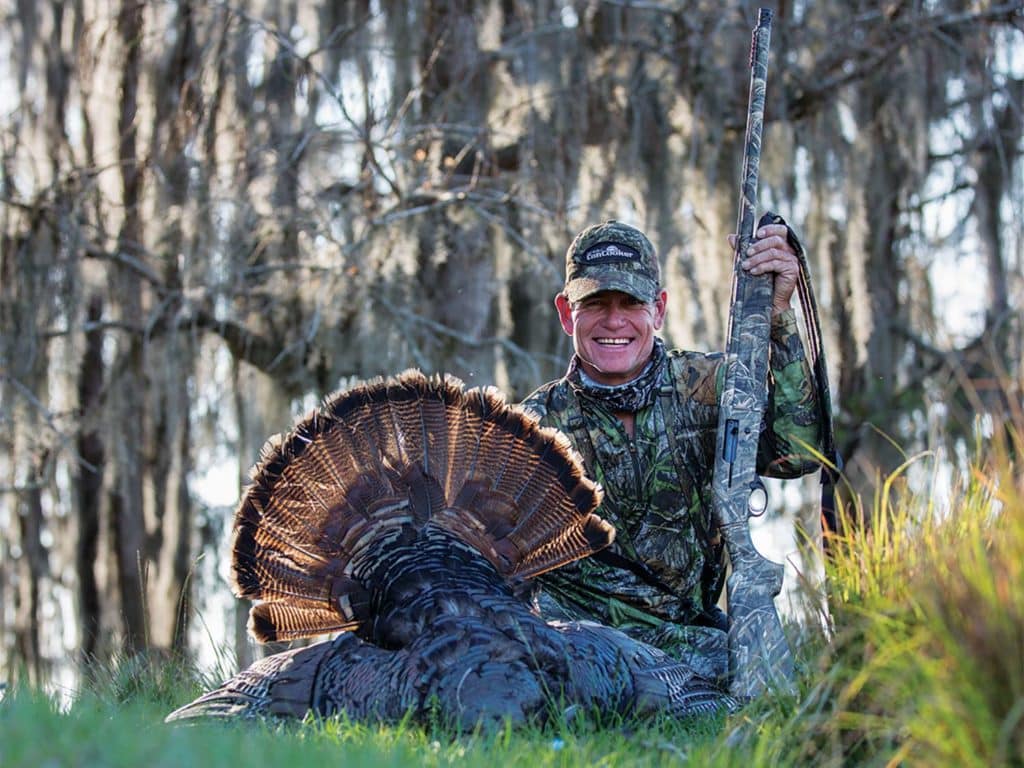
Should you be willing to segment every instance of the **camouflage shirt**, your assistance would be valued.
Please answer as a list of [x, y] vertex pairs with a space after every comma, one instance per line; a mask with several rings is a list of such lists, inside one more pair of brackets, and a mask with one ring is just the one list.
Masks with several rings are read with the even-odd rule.
[[[541, 610], [555, 617], [593, 620], [622, 628], [646, 641], [669, 647], [684, 639], [682, 629], [697, 622], [702, 611], [716, 604], [722, 585], [723, 553], [719, 537], [711, 531], [711, 472], [718, 417], [718, 399], [725, 373], [724, 355], [672, 350], [658, 375], [658, 396], [635, 413], [634, 437], [630, 438], [619, 419], [602, 403], [567, 376], [538, 388], [521, 405], [546, 424], [564, 431], [584, 458], [589, 475], [603, 486], [606, 495], [598, 513], [614, 525], [617, 533], [611, 556], [586, 558], [542, 577]], [[773, 477], [794, 477], [818, 468], [805, 445], [820, 449], [821, 433], [818, 404], [793, 311], [785, 312], [773, 320], [771, 335], [771, 371], [766, 423], [759, 445], [758, 472]]]

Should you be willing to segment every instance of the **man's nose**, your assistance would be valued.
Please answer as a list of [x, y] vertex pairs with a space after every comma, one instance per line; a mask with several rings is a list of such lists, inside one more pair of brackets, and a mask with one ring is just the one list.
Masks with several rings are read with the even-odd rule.
[[626, 323], [626, 314], [623, 307], [617, 303], [613, 303], [608, 306], [605, 317], [605, 324], [617, 327]]

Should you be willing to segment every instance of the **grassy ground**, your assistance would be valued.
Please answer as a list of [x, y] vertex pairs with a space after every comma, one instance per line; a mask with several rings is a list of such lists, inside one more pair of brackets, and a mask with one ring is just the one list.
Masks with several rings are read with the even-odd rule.
[[950, 514], [937, 514], [929, 496], [906, 492], [900, 472], [883, 482], [869, 510], [856, 510], [871, 521], [835, 543], [829, 573], [829, 617], [821, 632], [805, 630], [796, 648], [801, 693], [797, 700], [765, 698], [730, 718], [682, 723], [615, 723], [599, 728], [582, 723], [529, 731], [460, 735], [405, 724], [383, 728], [336, 721], [287, 725], [251, 724], [168, 727], [162, 716], [209, 684], [174, 664], [126, 665], [99, 672], [66, 713], [36, 691], [8, 691], [0, 706], [0, 766], [273, 766], [285, 768], [342, 763], [347, 766], [435, 765], [588, 766], [706, 765], [711, 766], [1024, 766], [1024, 483], [1012, 457], [1024, 454], [1019, 433], [1013, 451], [997, 444], [975, 463], [971, 479], [957, 493]]
[[88, 693], [63, 714], [44, 695], [20, 693], [0, 706], [0, 765], [6, 766], [219, 766], [276, 766], [280, 768], [342, 764], [348, 767], [474, 765], [523, 766], [648, 766], [678, 764], [716, 743], [724, 722], [620, 724], [602, 728], [584, 726], [460, 735], [404, 724], [389, 727], [367, 726], [337, 720], [291, 724], [245, 723], [170, 727], [161, 721], [171, 706], [148, 690], [125, 702]]

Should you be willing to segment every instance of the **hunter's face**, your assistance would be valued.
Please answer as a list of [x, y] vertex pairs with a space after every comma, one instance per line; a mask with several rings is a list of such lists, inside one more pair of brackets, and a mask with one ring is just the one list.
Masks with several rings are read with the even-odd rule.
[[625, 383], [638, 376], [650, 358], [653, 349], [655, 332], [663, 326], [667, 294], [662, 290], [653, 303], [646, 303], [626, 293], [617, 291], [601, 291], [571, 306], [565, 295], [556, 296], [556, 304], [563, 330], [573, 337], [575, 351], [585, 372], [593, 379], [601, 384], [614, 385]]

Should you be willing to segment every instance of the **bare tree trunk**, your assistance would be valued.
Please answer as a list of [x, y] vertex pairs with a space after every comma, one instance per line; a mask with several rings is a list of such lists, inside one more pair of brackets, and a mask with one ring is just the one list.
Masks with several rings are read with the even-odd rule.
[[[119, 341], [120, 349], [112, 378], [112, 421], [117, 439], [114, 455], [114, 485], [111, 503], [113, 531], [125, 649], [130, 653], [145, 649], [148, 642], [148, 625], [146, 613], [146, 577], [147, 567], [143, 483], [143, 448], [146, 444], [146, 428], [144, 388], [146, 379], [144, 339], [141, 334], [131, 333]], [[144, 7], [133, 0], [123, 0], [117, 19], [117, 28], [124, 53], [118, 121], [119, 155], [124, 217], [118, 237], [118, 249], [122, 253], [139, 259], [143, 233], [141, 222], [141, 195], [142, 175], [137, 152], [137, 119]], [[145, 316], [142, 298], [142, 280], [132, 267], [120, 263], [115, 269], [114, 283], [120, 317], [127, 327], [135, 327]]]
[[153, 643], [183, 652], [189, 624], [189, 574], [194, 526], [188, 479], [193, 467], [190, 422], [189, 381], [195, 373], [196, 344], [190, 326], [182, 324], [182, 304], [193, 270], [200, 275], [206, 258], [194, 235], [209, 212], [193, 204], [191, 177], [201, 149], [192, 145], [196, 140], [198, 123], [203, 108], [199, 91], [200, 64], [194, 4], [181, 1], [171, 22], [175, 42], [161, 59], [157, 77], [163, 86], [148, 96], [153, 100], [151, 143], [156, 173], [151, 174], [154, 203], [147, 225], [149, 239], [160, 243], [162, 259], [160, 292], [163, 298], [154, 324], [163, 332], [148, 347], [156, 369], [150, 389], [154, 404], [152, 440], [148, 443], [146, 471], [153, 488], [152, 519], [149, 523], [149, 551], [156, 565], [149, 616]]
[[[449, 370], [467, 380], [488, 380], [494, 367], [493, 348], [474, 346], [473, 341], [489, 335], [495, 326], [491, 308], [494, 299], [503, 289], [496, 274], [489, 234], [489, 221], [472, 204], [455, 208], [444, 206], [423, 217], [416, 233], [416, 271], [419, 279], [408, 299], [423, 316], [433, 307], [437, 321], [452, 332], [447, 338], [430, 330], [416, 334], [430, 358], [450, 361]], [[457, 191], [472, 201], [477, 190], [483, 192], [489, 153], [488, 134], [484, 129], [489, 102], [490, 67], [488, 57], [480, 50], [474, 14], [480, 9], [474, 0], [433, 0], [424, 6], [420, 65], [424, 78], [419, 110], [424, 122], [437, 128], [427, 154], [434, 166], [433, 173], [437, 189]]]
[[80, 634], [80, 655], [85, 661], [96, 656], [101, 626], [101, 599], [96, 572], [99, 549], [103, 481], [106, 452], [98, 422], [101, 413], [104, 365], [102, 355], [104, 335], [99, 326], [103, 311], [102, 297], [95, 294], [89, 300], [85, 319], [90, 327], [86, 332], [85, 348], [78, 374], [78, 390], [80, 421], [77, 442], [79, 457], [75, 487], [77, 510], [77, 532], [75, 544], [75, 571], [78, 583], [78, 610]]
[[31, 684], [39, 685], [45, 680], [44, 671], [46, 664], [41, 650], [42, 592], [50, 577], [48, 552], [42, 541], [42, 531], [45, 524], [41, 498], [49, 463], [48, 452], [43, 451], [31, 457], [32, 468], [25, 487], [20, 493], [20, 501], [17, 512], [21, 555], [19, 559], [18, 586], [18, 596], [16, 601], [15, 642], [18, 654], [26, 666]]
[[44, 660], [41, 651], [42, 596], [51, 577], [48, 552], [43, 540], [43, 531], [47, 523], [41, 496], [52, 478], [52, 442], [53, 418], [46, 405], [47, 389], [48, 347], [40, 341], [40, 331], [50, 320], [48, 295], [50, 274], [57, 272], [55, 239], [43, 224], [38, 208], [30, 213], [36, 224], [21, 241], [6, 240], [0, 270], [6, 279], [0, 291], [0, 315], [5, 331], [1, 348], [4, 364], [0, 397], [5, 417], [11, 421], [7, 475], [4, 479], [4, 498], [13, 501], [7, 508], [11, 516], [5, 549], [5, 560], [14, 566], [9, 597], [13, 607], [12, 652], [17, 663], [11, 674], [23, 667], [31, 683], [43, 683]]
[[903, 267], [897, 256], [898, 228], [907, 193], [908, 180], [916, 177], [916, 171], [902, 154], [899, 134], [908, 130], [906, 113], [898, 113], [884, 82], [880, 83], [878, 92], [869, 91], [864, 97], [866, 113], [872, 115], [868, 169], [861, 192], [867, 227], [862, 276], [866, 283], [856, 293], [867, 298], [871, 325], [866, 344], [866, 355], [858, 372], [859, 384], [853, 390], [873, 422], [862, 426], [856, 453], [847, 464], [846, 475], [867, 500], [878, 482], [896, 468], [903, 459], [888, 433], [901, 408], [897, 396], [905, 383], [900, 380], [899, 360], [906, 344], [897, 330], [905, 317], [906, 305], [898, 296], [906, 281]]
[[[1021, 343], [1021, 317], [1011, 309], [1010, 298], [1011, 273], [1008, 267], [1004, 218], [1000, 210], [1006, 200], [1014, 178], [1010, 160], [1021, 141], [1022, 123], [1019, 107], [1024, 97], [1024, 81], [1017, 80], [1008, 85], [1013, 97], [993, 109], [992, 117], [976, 112], [975, 125], [979, 126], [979, 134], [972, 160], [977, 179], [974, 189], [973, 212], [977, 218], [986, 282], [987, 303], [984, 324], [985, 334], [961, 357], [962, 370], [953, 373], [963, 379], [968, 414], [979, 409], [994, 415], [999, 423], [1009, 429], [1016, 416], [1019, 420], [1022, 388], [1020, 347]], [[984, 73], [975, 73], [976, 79], [984, 86]], [[1012, 438], [1005, 442], [1012, 449], [1014, 442]]]
[[164, 609], [171, 628], [170, 636], [164, 639], [172, 650], [183, 654], [187, 649], [188, 632], [192, 615], [190, 570], [192, 562], [194, 522], [188, 479], [193, 468], [191, 432], [188, 415], [188, 395], [185, 381], [181, 381], [178, 412], [180, 417], [171, 450], [174, 458], [169, 480], [165, 528], [164, 548], [160, 555], [161, 569], [163, 573], [161, 599], [166, 600]]

